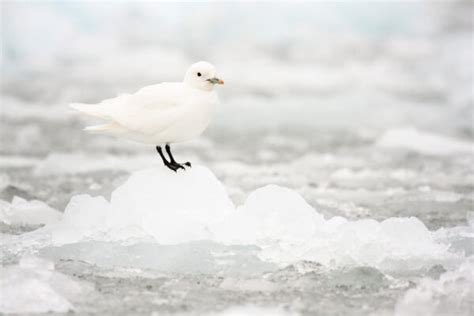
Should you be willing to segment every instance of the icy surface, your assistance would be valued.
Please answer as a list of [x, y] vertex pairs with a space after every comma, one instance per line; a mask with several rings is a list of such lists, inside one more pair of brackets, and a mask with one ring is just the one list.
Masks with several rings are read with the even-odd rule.
[[52, 154], [38, 164], [36, 164], [34, 172], [39, 175], [64, 174], [80, 174], [104, 170], [116, 170], [133, 171], [142, 168], [152, 166], [156, 161], [152, 155], [136, 156], [130, 157], [124, 156], [120, 157], [107, 155], [99, 155], [71, 154], [64, 153], [60, 154]]
[[59, 312], [66, 312], [73, 311], [74, 307], [69, 300], [82, 295], [86, 295], [91, 289], [90, 285], [81, 284], [67, 276], [61, 273], [55, 271], [53, 262], [30, 256], [25, 256], [20, 261], [19, 265], [3, 267], [1, 268], [0, 291], [0, 312], [5, 313], [36, 313]]
[[[9, 203], [16, 196], [30, 201], [38, 200], [59, 211], [68, 210], [58, 223], [44, 226], [0, 223], [0, 258], [7, 269], [16, 266], [24, 253], [51, 259], [58, 273], [93, 283], [97, 291], [82, 302], [66, 297], [78, 314], [121, 315], [208, 315], [251, 305], [251, 311], [281, 306], [281, 311], [306, 315], [392, 316], [407, 291], [431, 287], [444, 273], [453, 273], [474, 254], [472, 216], [474, 167], [472, 117], [474, 101], [473, 87], [472, 2], [464, 1], [305, 2], [295, 6], [291, 3], [185, 3], [137, 2], [114, 5], [102, 2], [43, 2], [2, 2], [2, 41], [0, 199]], [[131, 172], [148, 168], [160, 175], [161, 160], [152, 147], [79, 132], [89, 123], [72, 114], [66, 105], [71, 102], [95, 102], [160, 82], [180, 80], [188, 65], [203, 58], [214, 63], [226, 84], [217, 91], [222, 102], [208, 130], [196, 141], [173, 145], [175, 159], [209, 167], [226, 188], [215, 196], [235, 202], [221, 222], [210, 224], [211, 215], [203, 211], [203, 220], [190, 215], [185, 232], [176, 229], [177, 215], [143, 203], [132, 226], [125, 215], [111, 194], [129, 179]], [[449, 306], [456, 303], [458, 292], [449, 290], [433, 295]], [[123, 188], [121, 198], [132, 204], [139, 186]], [[144, 185], [140, 189], [154, 194], [147, 201], [159, 205], [153, 190]], [[170, 216], [161, 223], [147, 220]], [[417, 297], [415, 305], [425, 306]]]
[[461, 315], [465, 316], [472, 315], [474, 304], [474, 258], [472, 257], [455, 270], [444, 273], [437, 280], [429, 279], [424, 279], [414, 288], [409, 290], [399, 301], [396, 306], [395, 313], [398, 316], [404, 316], [427, 315], [435, 316], [454, 315]]
[[56, 244], [68, 243], [83, 240], [93, 236], [107, 240], [124, 240], [137, 236], [151, 236], [159, 244], [173, 244], [193, 241], [213, 239], [212, 234], [213, 227], [231, 212], [234, 208], [233, 204], [225, 192], [225, 188], [209, 170], [203, 167], [197, 166], [185, 172], [180, 172], [176, 174], [164, 167], [136, 172], [122, 185], [113, 192], [110, 203], [102, 197], [91, 197], [86, 195], [74, 196], [65, 211], [63, 220], [53, 232], [53, 239]]
[[[422, 222], [415, 218], [391, 218], [380, 222], [369, 219], [351, 221], [339, 216], [327, 220], [304, 200], [296, 191], [275, 185], [271, 185], [258, 189], [251, 193], [243, 205], [235, 208], [224, 187], [208, 168], [196, 166], [185, 172], [173, 173], [164, 168], [149, 169], [133, 173], [128, 180], [113, 192], [110, 203], [104, 198], [85, 195], [74, 196], [66, 208], [63, 219], [58, 224], [50, 226], [53, 244], [59, 245], [91, 240], [108, 241], [119, 241], [132, 243], [152, 241], [161, 245], [170, 245], [205, 240], [227, 245], [245, 245], [256, 246], [260, 249], [258, 256], [262, 260], [281, 265], [291, 264], [303, 260], [310, 260], [332, 267], [355, 266], [372, 266], [386, 271], [395, 270], [414, 270], [426, 268], [435, 263], [448, 263], [456, 258], [455, 254], [448, 252], [448, 245], [437, 242]], [[116, 249], [117, 259], [113, 264], [130, 264], [123, 254]], [[142, 255], [153, 261], [150, 252], [144, 251]], [[94, 263], [102, 260], [88, 257]]]
[[296, 313], [285, 312], [282, 308], [265, 308], [253, 306], [242, 306], [238, 307], [233, 307], [221, 312], [222, 313], [215, 313], [208, 316], [249, 316], [253, 315], [258, 316], [295, 316], [299, 315]]
[[15, 196], [11, 203], [0, 200], [0, 221], [8, 225], [32, 225], [51, 224], [57, 222], [62, 217], [62, 213], [50, 207], [42, 201], [34, 200], [28, 201], [19, 197]]
[[407, 128], [403, 129], [396, 129], [387, 131], [378, 139], [377, 144], [378, 146], [386, 148], [401, 148], [416, 152], [423, 154], [434, 155], [450, 155], [458, 153], [474, 154], [474, 143], [453, 138], [419, 131], [414, 128]]

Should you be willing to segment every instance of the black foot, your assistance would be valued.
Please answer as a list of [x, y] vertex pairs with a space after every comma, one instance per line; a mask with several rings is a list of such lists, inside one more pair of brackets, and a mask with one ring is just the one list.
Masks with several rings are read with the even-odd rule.
[[168, 153], [170, 160], [168, 161], [165, 157], [160, 146], [156, 146], [156, 149], [162, 159], [165, 166], [174, 171], [177, 172], [178, 169], [182, 169], [185, 170], [185, 166], [187, 167], [191, 167], [191, 163], [190, 162], [186, 162], [182, 164], [176, 162], [171, 152], [171, 149], [168, 143], [165, 147], [167, 153]]
[[181, 164], [175, 162], [171, 162], [171, 163], [166, 164], [167, 167], [172, 170], [176, 172], [177, 172], [178, 169], [182, 169], [185, 170], [185, 167]]

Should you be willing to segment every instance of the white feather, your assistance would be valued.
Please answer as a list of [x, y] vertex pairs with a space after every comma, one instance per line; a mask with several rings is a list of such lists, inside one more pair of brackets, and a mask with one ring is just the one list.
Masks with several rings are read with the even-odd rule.
[[74, 103], [69, 106], [82, 113], [106, 120], [110, 123], [84, 128], [87, 132], [102, 133], [130, 139], [139, 142], [157, 144], [178, 142], [192, 139], [203, 132], [209, 123], [218, 101], [216, 93], [212, 90], [213, 84], [206, 80], [215, 77], [215, 70], [211, 64], [203, 62], [192, 65], [187, 72], [183, 82], [173, 83], [163, 83], [145, 87], [133, 94], [122, 95], [115, 98], [105, 100], [97, 104], [88, 104]]

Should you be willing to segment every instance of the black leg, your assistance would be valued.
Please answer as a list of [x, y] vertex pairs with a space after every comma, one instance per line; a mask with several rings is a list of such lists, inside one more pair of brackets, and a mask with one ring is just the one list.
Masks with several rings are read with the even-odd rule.
[[165, 165], [168, 165], [169, 163], [166, 159], [162, 151], [162, 148], [160, 146], [156, 146], [156, 149], [162, 160]]
[[168, 162], [164, 155], [160, 146], [156, 146], [156, 149], [162, 160], [165, 166], [172, 170], [176, 172], [178, 168], [175, 164]]
[[176, 162], [171, 152], [171, 148], [170, 148], [169, 144], [166, 144], [165, 146], [166, 152], [167, 152], [170, 159], [170, 161], [172, 164], [176, 164]]
[[[166, 144], [165, 148], [167, 153], [168, 153], [170, 159], [170, 163], [181, 167], [184, 169], [183, 165], [176, 162], [171, 152], [171, 148], [170, 148], [169, 144]], [[187, 162], [183, 164], [189, 167], [191, 167], [191, 163], [189, 162]]]

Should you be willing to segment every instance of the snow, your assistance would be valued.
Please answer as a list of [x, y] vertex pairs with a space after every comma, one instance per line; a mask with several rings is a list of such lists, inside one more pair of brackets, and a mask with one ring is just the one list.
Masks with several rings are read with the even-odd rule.
[[[434, 239], [433, 235], [418, 218], [390, 218], [380, 222], [370, 219], [350, 221], [342, 217], [325, 218], [305, 201], [297, 191], [274, 185], [269, 185], [252, 192], [243, 205], [235, 207], [227, 194], [224, 186], [208, 168], [195, 166], [183, 172], [174, 173], [165, 168], [148, 169], [133, 173], [128, 180], [114, 191], [109, 203], [105, 198], [80, 195], [73, 197], [66, 208], [63, 219], [58, 223], [48, 227], [52, 233], [52, 241], [57, 246], [87, 241], [95, 241], [136, 243], [151, 242], [161, 245], [175, 245], [206, 240], [223, 245], [238, 245], [257, 246], [260, 250], [257, 255], [261, 260], [282, 266], [304, 260], [314, 261], [333, 268], [348, 266], [371, 266], [385, 271], [396, 270], [415, 270], [428, 268], [435, 263], [448, 263], [455, 259], [456, 255], [448, 252], [447, 245]], [[113, 263], [129, 262], [119, 250]], [[152, 259], [151, 254], [144, 250], [143, 260]]]
[[0, 200], [0, 221], [8, 225], [32, 225], [51, 224], [56, 222], [61, 219], [62, 215], [60, 212], [50, 207], [42, 201], [36, 200], [28, 201], [19, 197], [15, 196], [10, 203]]
[[377, 145], [383, 148], [400, 148], [420, 153], [422, 154], [439, 156], [457, 154], [461, 153], [470, 154], [474, 153], [474, 143], [450, 137], [435, 134], [421, 131], [414, 128], [401, 128], [386, 131], [377, 141]]
[[25, 256], [21, 258], [19, 265], [9, 266], [0, 268], [1, 273], [0, 284], [0, 313], [33, 313], [64, 312], [73, 311], [74, 307], [69, 300], [84, 295], [92, 289], [88, 284], [81, 284], [67, 276], [54, 270], [54, 265], [52, 262], [32, 256]]
[[474, 307], [474, 259], [472, 257], [455, 270], [446, 272], [440, 276], [439, 280], [435, 280], [427, 278], [422, 280], [415, 288], [411, 289], [398, 301], [395, 311], [396, 316], [428, 315], [435, 316], [453, 315], [466, 316], [471, 315]]

